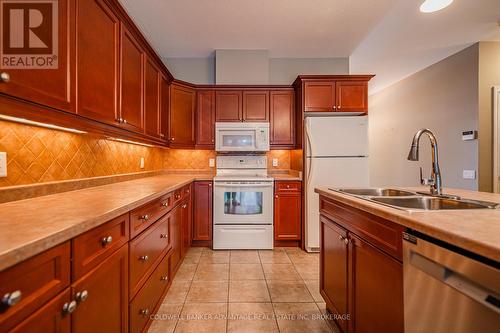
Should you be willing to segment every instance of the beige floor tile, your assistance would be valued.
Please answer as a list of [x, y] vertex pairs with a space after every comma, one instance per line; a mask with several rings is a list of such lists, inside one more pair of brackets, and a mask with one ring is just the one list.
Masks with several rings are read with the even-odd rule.
[[230, 281], [229, 290], [229, 302], [269, 302], [270, 298], [266, 282], [265, 280], [246, 280], [242, 281]]
[[204, 302], [227, 302], [228, 298], [228, 288], [229, 284], [228, 281], [193, 281], [193, 282], [187, 296], [186, 303]]
[[205, 250], [202, 254], [200, 259], [200, 263], [229, 263], [229, 261], [230, 251], [219, 251]]
[[319, 263], [319, 254], [315, 253], [309, 253], [302, 251], [290, 251], [292, 252], [287, 252], [287, 254], [291, 261], [295, 264], [304, 264], [315, 263]]
[[176, 274], [175, 273], [174, 281], [188, 281], [192, 280], [196, 271], [198, 264], [191, 264], [183, 263], [179, 268]]
[[277, 263], [275, 264], [291, 263], [290, 258], [289, 260], [288, 256], [284, 250], [260, 250], [259, 253], [260, 259], [262, 264], [269, 263]]
[[194, 303], [192, 304], [185, 304], [181, 314], [181, 318], [178, 322], [175, 332], [178, 333], [222, 333], [226, 332], [226, 327], [227, 303]]
[[201, 254], [202, 256], [202, 251], [197, 251], [193, 252], [188, 252], [185, 257], [183, 261], [183, 264], [198, 264], [200, 260]]
[[187, 254], [198, 253], [202, 253], [206, 250], [210, 248], [206, 247], [190, 247], [188, 250]]
[[294, 263], [295, 269], [304, 280], [319, 280], [319, 262], [317, 263]]
[[230, 266], [230, 280], [264, 280], [264, 275], [261, 264], [236, 264], [232, 263]]
[[166, 296], [163, 301], [163, 303], [184, 303], [188, 292], [191, 285], [191, 281], [184, 281], [174, 280], [168, 291]]
[[271, 303], [230, 303], [228, 310], [229, 319], [228, 320], [228, 332], [231, 333], [277, 333], [279, 332], [276, 320], [274, 318], [274, 311]]
[[301, 280], [301, 278], [297, 272], [292, 264], [262, 264], [266, 280]]
[[174, 332], [175, 327], [177, 323], [183, 304], [169, 304], [163, 303], [160, 307], [157, 313], [153, 316], [152, 323], [148, 331], [150, 333], [169, 333]]
[[230, 256], [230, 263], [260, 263], [260, 260], [258, 255], [258, 251], [254, 250], [232, 250]]
[[229, 264], [199, 264], [194, 277], [194, 281], [224, 281], [229, 279]]
[[319, 290], [320, 286], [319, 285], [319, 280], [304, 280], [305, 283], [307, 287], [315, 302], [324, 302]]
[[276, 315], [280, 332], [289, 333], [295, 333], [310, 332], [321, 333], [321, 332], [328, 333], [332, 331], [325, 321], [321, 318], [321, 314], [318, 309], [315, 303], [275, 303], [273, 305]]
[[313, 302], [313, 299], [310, 294], [306, 286], [303, 281], [284, 281], [268, 280], [267, 283], [268, 287], [271, 297], [272, 302]]

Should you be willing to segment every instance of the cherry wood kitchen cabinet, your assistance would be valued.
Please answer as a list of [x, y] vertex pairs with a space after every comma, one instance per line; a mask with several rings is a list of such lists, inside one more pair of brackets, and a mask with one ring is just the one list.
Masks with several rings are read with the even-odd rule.
[[336, 104], [335, 95], [335, 81], [324, 81], [316, 82], [305, 82], [304, 87], [304, 105], [305, 103], [304, 112], [331, 112], [335, 111]]
[[118, 109], [117, 105], [118, 97], [120, 21], [106, 1], [102, 0], [89, 0], [85, 1], [77, 1], [76, 17], [77, 27], [77, 78], [78, 114], [98, 121], [118, 125]]
[[243, 96], [241, 90], [217, 90], [215, 94], [216, 94], [216, 122], [239, 122], [243, 120], [242, 101]]
[[336, 81], [335, 85], [336, 107], [336, 111], [343, 112], [368, 112], [368, 81]]
[[171, 86], [170, 97], [170, 112], [169, 131], [170, 139], [169, 141], [170, 147], [185, 148], [192, 148], [195, 144], [195, 118], [196, 96], [195, 90], [193, 88], [178, 84], [174, 82]]
[[176, 272], [177, 269], [182, 259], [182, 254], [181, 250], [182, 244], [182, 209], [181, 205], [177, 205], [172, 211], [171, 215], [170, 224], [170, 228], [172, 251], [170, 262], [172, 272]]
[[75, 4], [74, 0], [58, 0], [58, 7], [57, 27], [58, 35], [58, 47], [57, 68], [52, 69], [25, 69], [3, 68], [0, 63], [0, 93], [8, 95], [46, 106], [70, 112], [75, 112], [74, 105], [74, 89], [72, 89], [74, 84], [75, 74], [74, 66], [75, 62], [74, 44], [75, 22], [74, 12]]
[[201, 148], [214, 149], [215, 143], [215, 90], [202, 90], [197, 92], [197, 106], [196, 129], [196, 147]]
[[117, 121], [124, 127], [135, 132], [142, 132], [144, 128], [144, 88], [143, 84], [144, 78], [144, 64], [145, 52], [135, 36], [127, 29], [126, 25], [121, 23], [120, 56], [120, 114]]
[[181, 243], [181, 257], [184, 257], [191, 245], [192, 233], [192, 207], [190, 198], [186, 198], [181, 204], [181, 232], [182, 236]]
[[212, 239], [212, 222], [213, 200], [213, 186], [211, 181], [198, 181], [194, 183], [193, 202], [193, 245], [197, 245], [210, 246]]
[[265, 90], [244, 90], [242, 94], [242, 120], [246, 122], [269, 122], [269, 91]]
[[160, 82], [160, 94], [161, 92], [160, 99], [160, 134], [159, 134], [162, 141], [168, 141], [169, 112], [170, 100], [170, 85], [166, 77], [162, 75]]
[[156, 65], [148, 58], [145, 65], [145, 134], [155, 137], [159, 137], [160, 135], [160, 72]]
[[[275, 181], [274, 216], [274, 235], [275, 243], [281, 241], [299, 241], [301, 238], [301, 186], [301, 181]], [[281, 243], [282, 246], [285, 243]]]
[[295, 95], [293, 91], [282, 91], [278, 90], [274, 91], [270, 91], [270, 142], [271, 148], [289, 149], [293, 149], [295, 146]]

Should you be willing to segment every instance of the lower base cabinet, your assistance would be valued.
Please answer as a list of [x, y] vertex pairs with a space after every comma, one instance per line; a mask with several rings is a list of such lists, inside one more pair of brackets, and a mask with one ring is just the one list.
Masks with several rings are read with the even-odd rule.
[[172, 210], [170, 224], [171, 241], [172, 247], [171, 262], [171, 266], [172, 272], [176, 271], [181, 261], [182, 256], [181, 252], [181, 248], [182, 244], [181, 236], [182, 228], [181, 230], [182, 222], [182, 209], [180, 205], [178, 205]]

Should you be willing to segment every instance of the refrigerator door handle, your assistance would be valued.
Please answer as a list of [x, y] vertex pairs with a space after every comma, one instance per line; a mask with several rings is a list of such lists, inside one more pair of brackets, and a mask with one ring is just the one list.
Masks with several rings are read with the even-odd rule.
[[[306, 121], [304, 125], [304, 129], [306, 142], [306, 158], [307, 164], [306, 166], [307, 170], [306, 174], [307, 186], [310, 182], [310, 178], [312, 165], [312, 156], [313, 156], [312, 152], [312, 148], [310, 140], [308, 123], [306, 118]], [[307, 155], [311, 155], [308, 159]]]

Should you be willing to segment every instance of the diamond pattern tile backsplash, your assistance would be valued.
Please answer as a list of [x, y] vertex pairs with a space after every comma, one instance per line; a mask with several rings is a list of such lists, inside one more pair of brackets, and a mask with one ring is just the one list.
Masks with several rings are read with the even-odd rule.
[[[142, 146], [112, 141], [88, 134], [77, 134], [14, 123], [4, 121], [0, 121], [0, 151], [7, 152], [8, 165], [7, 166], [8, 176], [0, 179], [0, 187], [7, 186], [93, 177], [162, 169], [163, 167], [165, 149]], [[140, 168], [140, 157], [145, 158], [145, 169]]]

